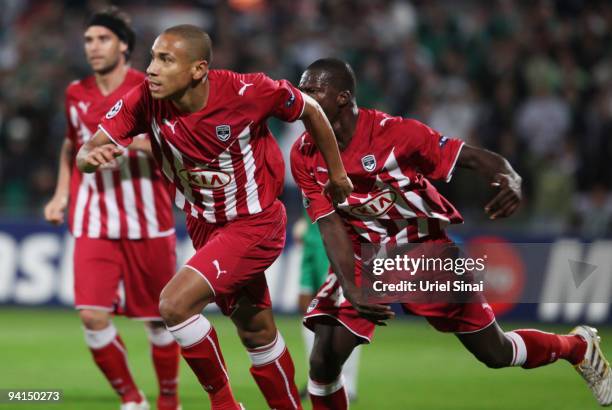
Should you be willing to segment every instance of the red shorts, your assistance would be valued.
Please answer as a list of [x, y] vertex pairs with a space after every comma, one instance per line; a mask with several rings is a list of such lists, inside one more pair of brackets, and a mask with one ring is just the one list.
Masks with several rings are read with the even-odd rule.
[[[314, 323], [326, 323], [334, 325], [340, 324], [360, 338], [363, 343], [371, 342], [376, 326], [368, 320], [360, 316], [350, 303], [344, 298], [341, 288], [334, 273], [330, 273], [327, 279], [311, 303], [304, 318], [304, 325], [314, 331]], [[495, 319], [493, 311], [483, 298], [481, 303], [430, 303], [426, 304], [410, 303], [401, 303], [403, 310], [407, 313], [424, 317], [433, 327], [442, 332], [465, 333], [472, 333], [483, 329], [490, 325]]]
[[[136, 240], [121, 239], [116, 240], [80, 237], [75, 239], [74, 259], [75, 287], [75, 308], [80, 309], [104, 310], [143, 320], [161, 320], [158, 307], [161, 290], [176, 272], [176, 239], [174, 234], [166, 237]], [[120, 286], [122, 282], [124, 297], [120, 296]]]
[[285, 241], [286, 218], [285, 207], [277, 199], [271, 206], [258, 214], [221, 224], [211, 224], [191, 217], [187, 218], [187, 229], [197, 253], [184, 265], [199, 273], [209, 284], [215, 295], [215, 302], [225, 315], [230, 315], [238, 307], [238, 303], [248, 303], [254, 306], [265, 308], [272, 307], [264, 271], [275, 261], [282, 251]]

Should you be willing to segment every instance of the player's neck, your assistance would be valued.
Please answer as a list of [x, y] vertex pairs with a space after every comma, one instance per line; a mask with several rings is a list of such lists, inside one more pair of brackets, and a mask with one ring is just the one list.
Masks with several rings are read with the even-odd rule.
[[331, 124], [338, 143], [339, 149], [342, 151], [347, 148], [351, 141], [355, 132], [359, 112], [357, 106], [352, 106], [341, 113]]
[[183, 93], [176, 97], [171, 99], [173, 104], [182, 112], [193, 113], [201, 110], [205, 108], [208, 102], [210, 87], [208, 77], [205, 81], [198, 84], [194, 87], [190, 87]]
[[117, 64], [117, 66], [110, 71], [103, 73], [95, 73], [95, 77], [96, 83], [100, 91], [103, 96], [107, 96], [113, 92], [122, 84], [129, 69], [129, 66], [126, 64]]

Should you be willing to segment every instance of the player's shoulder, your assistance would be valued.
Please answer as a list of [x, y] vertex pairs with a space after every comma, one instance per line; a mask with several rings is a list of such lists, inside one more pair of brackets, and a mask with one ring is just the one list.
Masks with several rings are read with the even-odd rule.
[[228, 83], [241, 86], [245, 83], [259, 83], [265, 80], [268, 77], [263, 73], [241, 73], [229, 70], [221, 69], [215, 69], [209, 71], [209, 78], [214, 81], [224, 81]]
[[413, 133], [430, 132], [434, 132], [427, 125], [418, 120], [411, 118], [407, 118], [400, 116], [396, 116], [377, 110], [369, 110], [371, 116], [373, 120], [373, 128], [377, 134], [382, 134], [386, 135], [393, 134], [400, 134], [403, 136], [408, 136]]
[[234, 97], [244, 97], [253, 94], [250, 92], [253, 85], [253, 82], [248, 74], [243, 74], [229, 70], [219, 69], [209, 70], [209, 79], [213, 85], [214, 89], [226, 99], [226, 101]]
[[307, 132], [303, 132], [295, 141], [292, 146], [291, 153], [292, 158], [299, 157], [303, 159], [313, 158], [318, 152], [318, 150], [311, 135]]
[[249, 73], [240, 73], [229, 70], [211, 70], [208, 77], [213, 81], [218, 81], [220, 85], [222, 83], [225, 90], [241, 97], [256, 97], [259, 91], [271, 85], [273, 80], [264, 73], [263, 72]]
[[271, 80], [265, 73], [261, 72], [255, 72], [253, 73], [234, 73], [239, 83], [242, 85], [245, 83], [249, 84], [258, 85], [264, 82]]
[[360, 110], [363, 114], [367, 116], [372, 125], [374, 131], [379, 131], [383, 132], [386, 130], [393, 129], [399, 126], [405, 126], [406, 118], [399, 116], [392, 115], [385, 112], [374, 109], [366, 109], [360, 108]]
[[91, 75], [80, 79], [76, 79], [69, 83], [69, 84], [66, 88], [65, 93], [67, 97], [78, 97], [87, 92], [91, 91], [95, 85], [95, 79], [93, 75]]

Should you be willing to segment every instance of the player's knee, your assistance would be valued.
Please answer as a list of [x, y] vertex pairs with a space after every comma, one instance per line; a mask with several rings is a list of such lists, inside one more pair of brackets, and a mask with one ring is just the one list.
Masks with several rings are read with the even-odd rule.
[[162, 292], [159, 303], [159, 309], [160, 315], [166, 324], [170, 326], [175, 325], [182, 322], [187, 319], [188, 313], [184, 306], [178, 299], [173, 297], [170, 295], [166, 295]]
[[326, 363], [325, 361], [318, 359], [312, 360], [311, 358], [310, 365], [310, 370], [309, 374], [312, 379], [324, 384], [331, 383], [337, 379], [341, 372], [341, 368], [335, 368], [332, 363]]
[[90, 330], [100, 330], [104, 329], [109, 326], [110, 322], [110, 316], [107, 312], [92, 310], [79, 310], [79, 315], [84, 327]]
[[238, 333], [241, 340], [244, 346], [249, 349], [252, 349], [270, 344], [275, 340], [277, 331], [274, 327], [270, 328], [266, 327], [255, 331], [250, 331], [238, 329]]
[[310, 377], [315, 380], [322, 383], [330, 383], [337, 379], [341, 372], [341, 365], [334, 359], [321, 354], [311, 354], [309, 361], [310, 371]]

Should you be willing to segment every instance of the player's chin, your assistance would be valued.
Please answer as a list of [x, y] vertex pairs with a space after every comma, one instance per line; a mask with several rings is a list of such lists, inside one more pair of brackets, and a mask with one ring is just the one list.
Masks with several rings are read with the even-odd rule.
[[161, 88], [152, 89], [150, 88], [149, 90], [151, 95], [153, 98], [154, 99], [163, 99], [167, 97], [168, 95], [168, 93], [163, 91]]
[[150, 93], [153, 99], [162, 99], [164, 97], [163, 93], [162, 93], [158, 91], [151, 91], [150, 89]]
[[95, 73], [98, 73], [103, 74], [107, 72], [109, 68], [109, 66], [104, 60], [98, 59], [93, 59], [95, 60], [90, 60], [90, 65], [92, 69]]

